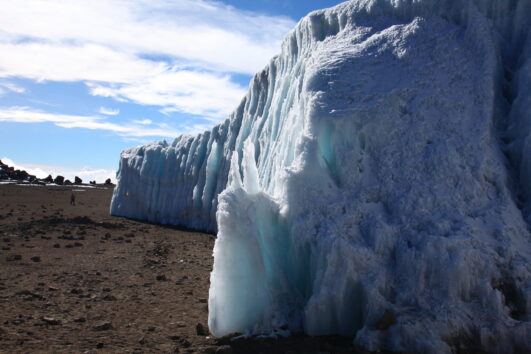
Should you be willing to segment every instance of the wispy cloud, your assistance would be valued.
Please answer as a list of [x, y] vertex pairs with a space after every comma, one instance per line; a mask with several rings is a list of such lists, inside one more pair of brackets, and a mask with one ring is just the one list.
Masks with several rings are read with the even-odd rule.
[[5, 81], [0, 81], [0, 89], [4, 91], [2, 92], [11, 91], [17, 93], [26, 93], [27, 91], [26, 89], [13, 83]]
[[138, 124], [122, 124], [112, 123], [99, 116], [89, 116], [75, 115], [57, 114], [40, 111], [26, 107], [10, 107], [4, 108], [0, 107], [0, 121], [8, 122], [27, 123], [52, 123], [59, 127], [68, 128], [81, 128], [95, 130], [104, 130], [111, 131], [121, 136], [146, 137], [150, 136], [157, 137], [168, 137], [172, 138], [184, 133], [189, 133], [189, 128], [180, 130], [169, 126], [157, 126], [148, 128], [144, 125]]
[[23, 6], [18, 2], [0, 0], [0, 52], [10, 54], [0, 56], [0, 78], [18, 77], [41, 81], [88, 81], [91, 94], [146, 105], [155, 105], [181, 112], [214, 117], [219, 120], [227, 115], [242, 97], [245, 89], [231, 80], [231, 73], [253, 74], [262, 68], [270, 57], [279, 52], [281, 39], [294, 24], [293, 20], [283, 17], [267, 16], [239, 10], [216, 1], [202, 0], [125, 0], [119, 1], [97, 0], [26, 0]]
[[58, 175], [62, 175], [67, 179], [74, 181], [74, 177], [77, 176], [81, 178], [85, 184], [95, 179], [98, 183], [103, 183], [107, 178], [111, 178], [112, 181], [115, 181], [116, 172], [114, 170], [102, 169], [96, 169], [89, 166], [78, 169], [54, 166], [41, 165], [21, 163], [18, 163], [7, 157], [1, 157], [2, 162], [17, 169], [25, 170], [30, 174], [37, 176], [39, 178], [45, 178], [50, 174], [54, 177]]
[[119, 109], [114, 109], [108, 108], [101, 106], [98, 111], [101, 114], [108, 115], [112, 116], [117, 115], [121, 112], [120, 111]]

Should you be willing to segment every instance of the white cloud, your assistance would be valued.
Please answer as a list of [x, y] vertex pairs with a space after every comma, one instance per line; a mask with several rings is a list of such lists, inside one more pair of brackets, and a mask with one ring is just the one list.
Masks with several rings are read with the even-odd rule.
[[218, 75], [209, 73], [186, 70], [180, 71], [168, 71], [162, 74], [148, 77], [141, 81], [126, 85], [88, 83], [91, 94], [96, 96], [111, 97], [119, 100], [130, 101], [144, 105], [152, 105], [165, 107], [166, 111], [177, 111], [206, 116], [226, 118], [229, 113], [235, 108], [237, 103], [244, 97], [245, 90], [236, 84], [232, 83], [228, 75]]
[[107, 108], [102, 106], [102, 107], [99, 108], [98, 112], [101, 114], [108, 115], [112, 116], [117, 115], [120, 113], [120, 110], [118, 109]]
[[103, 183], [109, 177], [114, 183], [116, 180], [116, 171], [104, 169], [96, 169], [89, 167], [85, 167], [78, 169], [62, 167], [31, 164], [21, 163], [17, 163], [6, 157], [4, 157], [0, 160], [4, 163], [17, 169], [28, 171], [29, 174], [37, 176], [39, 178], [45, 178], [50, 174], [54, 177], [61, 175], [73, 182], [75, 177], [76, 176], [80, 177], [84, 183], [88, 183], [90, 181], [95, 180], [99, 183]]
[[0, 0], [0, 53], [10, 53], [0, 56], [0, 77], [19, 77], [42, 81], [85, 81], [91, 83], [90, 91], [93, 95], [111, 97], [118, 100], [159, 106], [182, 112], [224, 118], [237, 105], [245, 90], [233, 82], [227, 72], [252, 74], [263, 68], [269, 58], [280, 50], [280, 41], [294, 25], [293, 20], [283, 17], [268, 16], [238, 10], [218, 2], [206, 0], [123, 0], [119, 1], [99, 0], [25, 0], [23, 6], [17, 1]]
[[134, 120], [133, 122], [137, 124], [145, 125], [149, 125], [153, 123], [152, 120], [148, 119], [143, 119], [145, 120]]
[[168, 126], [147, 128], [143, 125], [133, 124], [126, 124], [122, 125], [108, 122], [104, 118], [96, 116], [87, 116], [58, 114], [38, 111], [27, 107], [10, 107], [4, 108], [0, 107], [0, 122], [35, 123], [42, 123], [46, 122], [55, 124], [57, 126], [65, 128], [81, 128], [95, 130], [105, 130], [114, 132], [121, 136], [128, 136], [145, 137], [149, 136], [173, 138], [183, 133], [188, 133], [187, 129], [181, 130]]

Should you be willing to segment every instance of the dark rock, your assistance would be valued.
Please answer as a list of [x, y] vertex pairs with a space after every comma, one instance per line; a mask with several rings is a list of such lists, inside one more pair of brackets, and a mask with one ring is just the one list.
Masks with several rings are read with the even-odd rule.
[[74, 184], [79, 185], [83, 184], [82, 183], [82, 179], [77, 176], [75, 176], [74, 183]]
[[99, 349], [103, 348], [104, 347], [104, 343], [99, 342], [99, 343], [96, 344], [96, 348]]
[[111, 330], [113, 327], [111, 323], [107, 321], [100, 323], [92, 327], [92, 330], [95, 331], [102, 331]]
[[44, 297], [40, 295], [35, 293], [28, 290], [23, 290], [16, 292], [15, 295], [20, 296], [27, 296], [26, 300], [31, 300], [36, 299], [43, 300], [44, 298]]
[[84, 317], [81, 317], [74, 319], [74, 322], [78, 323], [82, 323], [86, 322], [86, 319]]
[[60, 248], [61, 247], [60, 244], [57, 243], [52, 246], [55, 248]]
[[181, 347], [186, 348], [190, 347], [191, 345], [191, 343], [185, 338], [183, 338], [177, 335], [176, 335], [168, 337], [172, 340], [175, 341], [180, 344]]
[[156, 280], [159, 281], [167, 281], [167, 277], [163, 274], [159, 275], [157, 275]]
[[15, 261], [23, 259], [21, 255], [11, 255], [6, 258], [7, 261]]
[[196, 326], [196, 334], [200, 336], [204, 336], [208, 335], [208, 330], [200, 323], [199, 322]]
[[241, 333], [237, 332], [232, 332], [234, 333], [230, 333], [222, 337], [220, 337], [216, 339], [216, 343], [219, 345], [227, 345], [231, 343], [234, 338], [242, 335]]
[[30, 258], [33, 262], [41, 262], [41, 258], [39, 256], [35, 256]]
[[232, 354], [233, 352], [232, 347], [228, 345], [224, 345], [219, 347], [218, 347], [216, 351], [214, 352], [217, 354]]
[[210, 347], [202, 348], [201, 351], [201, 353], [206, 354], [215, 354], [217, 349], [218, 349], [218, 347], [212, 346]]
[[115, 301], [118, 299], [115, 296], [111, 295], [105, 295], [107, 296], [103, 297], [103, 300], [106, 301]]
[[66, 179], [64, 182], [64, 185], [72, 185], [72, 182], [70, 180]]
[[111, 179], [109, 178], [105, 181], [105, 185], [112, 185]]
[[53, 180], [54, 183], [59, 185], [63, 185], [64, 181], [64, 177], [59, 175]]
[[52, 176], [50, 175], [48, 175], [43, 181], [43, 182], [48, 183], [53, 183], [54, 181]]

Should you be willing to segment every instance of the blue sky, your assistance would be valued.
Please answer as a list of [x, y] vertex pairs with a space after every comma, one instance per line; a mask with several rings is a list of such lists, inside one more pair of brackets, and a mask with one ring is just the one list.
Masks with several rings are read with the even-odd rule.
[[79, 174], [84, 180], [112, 178], [118, 166], [120, 150], [162, 138], [170, 141], [179, 134], [196, 134], [224, 120], [244, 95], [252, 75], [262, 69], [271, 57], [279, 52], [281, 41], [301, 17], [313, 10], [333, 6], [341, 2], [330, 0], [296, 1], [272, 0], [119, 0], [25, 0], [23, 6], [17, 1], [0, 0], [0, 160], [35, 174], [61, 174], [69, 178]]

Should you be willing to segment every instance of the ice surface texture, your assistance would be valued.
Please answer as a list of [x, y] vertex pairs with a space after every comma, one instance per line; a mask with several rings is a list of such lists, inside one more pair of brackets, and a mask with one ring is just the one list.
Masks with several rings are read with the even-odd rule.
[[531, 347], [531, 62], [531, 0], [498, 1], [490, 0], [359, 0], [309, 14], [287, 37], [280, 53], [252, 82], [247, 96], [227, 121], [198, 137], [179, 137], [171, 146], [160, 143], [124, 151], [111, 210], [114, 214], [211, 230], [218, 229], [209, 301], [209, 327], [217, 337], [231, 332], [272, 333], [287, 329], [315, 335], [332, 334], [353, 335], [355, 343], [369, 350], [399, 350], [445, 354], [463, 347], [492, 352], [520, 352]]

